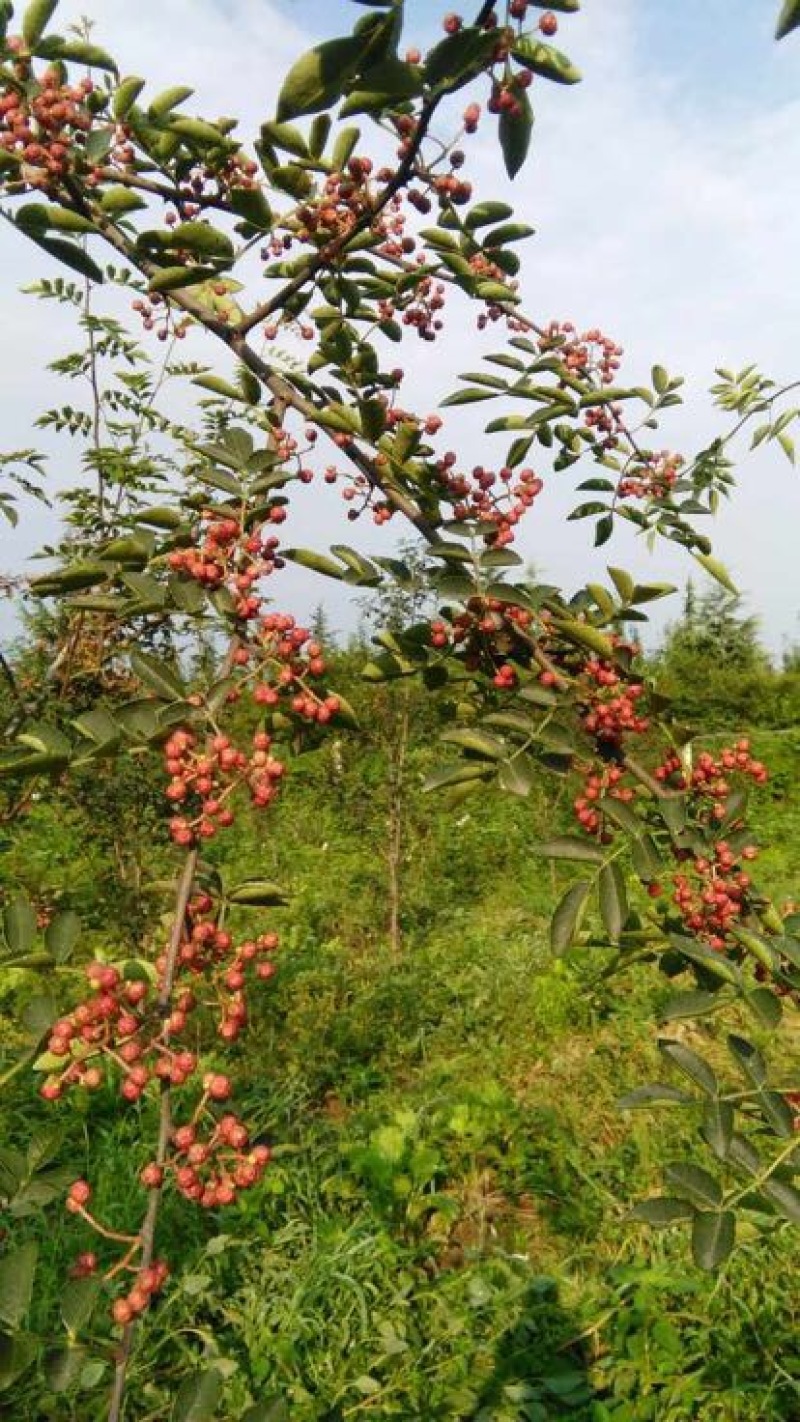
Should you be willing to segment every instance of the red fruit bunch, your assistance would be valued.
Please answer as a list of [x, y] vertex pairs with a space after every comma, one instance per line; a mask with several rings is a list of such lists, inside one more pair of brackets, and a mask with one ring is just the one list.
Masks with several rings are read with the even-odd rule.
[[472, 597], [462, 612], [456, 613], [449, 622], [440, 618], [431, 623], [430, 642], [432, 647], [457, 649], [468, 670], [488, 675], [498, 690], [511, 691], [518, 685], [518, 671], [513, 663], [527, 665], [530, 660], [530, 641], [526, 635], [535, 617], [529, 609], [492, 598]]
[[[258, 1183], [271, 1159], [271, 1150], [264, 1144], [250, 1145], [248, 1130], [235, 1114], [229, 1113], [215, 1121], [209, 1133], [203, 1138], [195, 1122], [175, 1129], [172, 1138], [172, 1152], [166, 1167], [172, 1174], [176, 1187], [184, 1197], [206, 1208], [224, 1207], [233, 1204], [239, 1192]], [[206, 1087], [211, 1099], [224, 1099], [225, 1077], [207, 1077]]]
[[[260, 579], [274, 572], [282, 563], [277, 555], [278, 539], [273, 535], [265, 535], [262, 529], [244, 530], [237, 515], [212, 508], [203, 515], [201, 537], [196, 547], [172, 551], [168, 559], [170, 569], [196, 580], [211, 591], [226, 585], [234, 598], [237, 615], [246, 621], [258, 616], [261, 604], [253, 589]], [[273, 504], [268, 521], [272, 524], [284, 522], [285, 510], [282, 504]]]
[[514, 541], [516, 527], [531, 508], [544, 487], [541, 479], [533, 470], [526, 468], [516, 472], [506, 465], [495, 472], [480, 465], [474, 467], [469, 474], [456, 470], [457, 457], [452, 451], [448, 451], [435, 463], [443, 495], [453, 506], [453, 516], [460, 520], [477, 520], [490, 526], [483, 535], [487, 545], [502, 547]]
[[[53, 192], [83, 160], [83, 149], [94, 120], [86, 101], [95, 88], [91, 78], [83, 78], [76, 86], [64, 82], [61, 72], [54, 67], [46, 69], [32, 84], [30, 65], [26, 59], [20, 59], [14, 66], [19, 85], [13, 84], [0, 88], [0, 149], [14, 158], [20, 177], [29, 188]], [[20, 47], [21, 41], [9, 41], [9, 47]]]
[[[292, 615], [271, 613], [262, 619], [258, 631], [258, 679], [252, 695], [257, 704], [289, 711], [306, 722], [325, 725], [341, 710], [341, 702], [338, 697], [316, 690], [312, 683], [321, 681], [327, 669], [321, 645], [314, 639], [310, 630], [298, 625]], [[270, 760], [263, 763], [265, 781], [270, 779]]]
[[249, 754], [237, 748], [228, 736], [220, 733], [202, 742], [191, 730], [179, 729], [172, 734], [165, 746], [165, 770], [170, 779], [165, 794], [171, 805], [182, 807], [184, 812], [171, 818], [169, 829], [174, 842], [185, 847], [213, 838], [219, 830], [230, 827], [236, 819], [231, 800], [238, 789], [247, 788], [253, 806], [263, 808], [274, 799], [286, 767], [271, 754], [271, 738], [264, 732], [255, 732]]
[[751, 887], [750, 875], [740, 867], [740, 861], [754, 858], [757, 852], [754, 846], [747, 846], [737, 853], [726, 840], [719, 840], [710, 856], [698, 856], [673, 878], [673, 901], [688, 931], [706, 942], [714, 950], [723, 951], [730, 946], [730, 930], [748, 911], [748, 893]]

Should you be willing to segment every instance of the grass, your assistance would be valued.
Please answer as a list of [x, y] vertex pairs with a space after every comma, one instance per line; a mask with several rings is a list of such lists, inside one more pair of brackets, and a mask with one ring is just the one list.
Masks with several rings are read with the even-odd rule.
[[[800, 1417], [797, 1275], [800, 1245], [790, 1228], [777, 1225], [768, 1240], [745, 1236], [733, 1260], [716, 1280], [694, 1269], [681, 1231], [647, 1234], [627, 1219], [630, 1202], [656, 1188], [660, 1164], [680, 1154], [684, 1126], [679, 1115], [620, 1114], [614, 1103], [624, 1090], [658, 1073], [653, 1022], [665, 987], [647, 964], [598, 983], [602, 958], [589, 951], [554, 963], [545, 942], [551, 875], [529, 851], [542, 809], [492, 802], [478, 814], [410, 806], [426, 828], [406, 867], [405, 949], [393, 957], [375, 915], [382, 883], [379, 810], [329, 786], [322, 757], [305, 769], [266, 833], [254, 824], [238, 837], [230, 871], [278, 878], [296, 891], [283, 923], [283, 970], [263, 996], [236, 1066], [240, 1107], [276, 1153], [263, 1184], [228, 1212], [200, 1216], [177, 1202], [164, 1211], [160, 1248], [177, 1264], [175, 1283], [147, 1321], [135, 1365], [129, 1422], [166, 1422], [186, 1372], [212, 1362], [224, 1378], [218, 1417], [237, 1422], [257, 1403], [260, 1417], [305, 1422], [395, 1418], [421, 1422], [651, 1422], [787, 1422]], [[126, 937], [125, 910], [96, 896], [110, 848], [82, 849], [78, 822], [42, 803], [13, 845], [15, 872], [32, 863], [41, 883], [89, 904], [91, 951]], [[99, 1211], [121, 1227], [134, 1225], [141, 1204], [130, 1186], [130, 1154], [150, 1124], [108, 1095], [96, 1097], [85, 1117], [57, 1108], [68, 1135], [63, 1154], [98, 1182]], [[776, 844], [763, 858], [770, 887], [780, 897], [792, 892], [792, 843], [800, 823], [794, 742], [763, 733], [756, 750], [777, 763], [777, 776], [758, 802], [759, 826]], [[90, 1348], [69, 1391], [55, 1395], [44, 1385], [42, 1361], [3, 1403], [10, 1421], [92, 1422], [104, 1416], [104, 1385]], [[43, 1253], [31, 1326], [53, 1331], [68, 1262], [90, 1237], [51, 1209], [15, 1224], [19, 1237], [38, 1236]], [[22, 1140], [52, 1115], [19, 1077], [6, 1106], [7, 1136]]]

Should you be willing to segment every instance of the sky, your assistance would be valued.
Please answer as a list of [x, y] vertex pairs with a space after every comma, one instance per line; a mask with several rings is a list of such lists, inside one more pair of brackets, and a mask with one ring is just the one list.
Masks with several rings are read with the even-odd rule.
[[[800, 216], [800, 33], [776, 46], [772, 36], [778, 0], [670, 0], [586, 0], [580, 14], [562, 17], [558, 41], [584, 72], [584, 84], [569, 89], [537, 81], [532, 92], [537, 121], [532, 158], [512, 187], [503, 177], [488, 127], [468, 150], [476, 196], [506, 198], [537, 233], [524, 247], [523, 306], [536, 320], [571, 319], [581, 328], [599, 325], [625, 347], [624, 383], [641, 384], [655, 361], [686, 377], [685, 404], [665, 424], [657, 445], [692, 452], [727, 427], [705, 393], [719, 365], [738, 368], [753, 362], [780, 382], [799, 375], [800, 287], [796, 277]], [[62, 0], [60, 28], [87, 11], [97, 22], [95, 38], [114, 51], [124, 72], [146, 74], [156, 89], [178, 81], [195, 85], [194, 112], [239, 114], [242, 135], [253, 134], [270, 111], [282, 74], [297, 55], [319, 38], [346, 31], [364, 11], [347, 0], [120, 0]], [[800, 476], [776, 449], [749, 455], [743, 445], [736, 496], [708, 531], [775, 652], [800, 639], [800, 558], [796, 555]], [[6, 356], [0, 368], [0, 450], [36, 445], [48, 451], [52, 490], [75, 483], [80, 465], [77, 446], [31, 429], [38, 412], [73, 395], [44, 370], [52, 356], [76, 342], [64, 314], [21, 294], [19, 288], [48, 272], [48, 261], [4, 225], [0, 226], [0, 322]], [[629, 566], [639, 577], [683, 583], [693, 567], [685, 555], [662, 547], [652, 555], [626, 532], [597, 553], [587, 547], [586, 525], [564, 525], [575, 476], [550, 474], [545, 460], [536, 463], [547, 489], [517, 546], [543, 577], [571, 588], [602, 576], [606, 562]], [[497, 328], [486, 340], [476, 334], [473, 313], [453, 302], [444, 339], [433, 347], [414, 341], [403, 354], [409, 393], [434, 408], [464, 369], [476, 369], [480, 353], [502, 345]], [[338, 506], [313, 485], [295, 517], [286, 541], [318, 547], [349, 536]], [[279, 597], [303, 616], [321, 600], [343, 630], [355, 621], [338, 586], [292, 570]], [[495, 406], [450, 413], [448, 442], [472, 462], [500, 460], [503, 440], [481, 433]], [[0, 571], [18, 570], [54, 524], [35, 509], [15, 534], [0, 527]], [[445, 5], [435, 0], [407, 0], [407, 43], [431, 43]], [[376, 552], [388, 550], [391, 535], [363, 524], [358, 544]], [[219, 360], [207, 342], [199, 358]], [[661, 617], [679, 614], [679, 599]]]

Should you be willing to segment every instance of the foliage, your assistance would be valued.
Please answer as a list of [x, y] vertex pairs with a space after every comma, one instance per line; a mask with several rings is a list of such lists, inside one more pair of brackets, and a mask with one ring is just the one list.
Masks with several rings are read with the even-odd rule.
[[[669, 1193], [635, 1207], [649, 1224], [690, 1223], [694, 1261], [708, 1272], [726, 1264], [738, 1232], [798, 1222], [796, 1098], [760, 1045], [800, 993], [800, 920], [751, 879], [759, 848], [747, 818], [748, 798], [769, 776], [747, 736], [707, 750], [652, 683], [629, 631], [670, 588], [638, 584], [619, 567], [573, 594], [525, 579], [510, 544], [547, 484], [527, 460], [578, 480], [573, 520], [589, 520], [597, 547], [609, 542], [619, 522], [678, 545], [726, 589], [733, 584], [699, 527], [732, 492], [734, 443], [742, 430], [794, 458], [792, 393], [755, 370], [719, 371], [713, 394], [730, 427], [692, 457], [647, 446], [683, 383], [656, 364], [646, 382], [622, 381], [620, 348], [608, 335], [564, 321], [541, 325], [520, 309], [517, 244], [532, 234], [501, 201], [475, 200], [462, 145], [485, 122], [474, 93], [485, 94], [507, 173], [523, 168], [533, 133], [532, 76], [568, 86], [581, 76], [551, 39], [576, 4], [483, 3], [471, 23], [451, 13], [432, 49], [401, 52], [402, 0], [368, 0], [351, 33], [316, 46], [293, 65], [251, 152], [238, 141], [235, 120], [190, 116], [185, 85], [152, 96], [87, 31], [53, 32], [57, 0], [31, 0], [12, 33], [13, 6], [0, 3], [0, 174], [8, 219], [22, 236], [81, 279], [41, 284], [37, 294], [75, 307], [86, 344], [56, 364], [63, 376], [88, 382], [89, 406], [50, 411], [44, 421], [83, 440], [85, 481], [72, 495], [57, 565], [30, 582], [30, 595], [53, 606], [48, 682], [20, 688], [11, 672], [10, 743], [0, 759], [11, 822], [45, 789], [97, 781], [120, 758], [161, 780], [169, 815], [148, 804], [168, 873], [143, 885], [158, 907], [138, 913], [136, 944], [100, 943], [80, 994], [62, 945], [74, 946], [75, 921], [56, 916], [37, 949], [37, 911], [24, 891], [11, 892], [4, 908], [5, 967], [65, 972], [64, 1004], [41, 994], [28, 1003], [27, 1042], [46, 1103], [118, 1092], [140, 1115], [126, 1153], [142, 1194], [113, 1199], [82, 1176], [70, 1184], [65, 1207], [99, 1242], [79, 1257], [60, 1307], [67, 1337], [48, 1353], [45, 1372], [55, 1393], [104, 1385], [113, 1360], [109, 1422], [124, 1415], [140, 1323], [161, 1307], [170, 1271], [159, 1241], [179, 1195], [211, 1212], [280, 1181], [269, 1144], [229, 1108], [245, 1027], [260, 1013], [255, 988], [274, 979], [278, 935], [251, 915], [286, 904], [285, 888], [258, 865], [244, 878], [215, 842], [276, 803], [295, 758], [359, 723], [312, 631], [265, 605], [266, 585], [289, 562], [362, 589], [411, 619], [382, 631], [363, 675], [372, 685], [418, 683], [441, 700], [447, 763], [431, 766], [425, 784], [468, 806], [491, 792], [530, 801], [545, 770], [569, 783], [574, 823], [548, 823], [531, 852], [580, 867], [563, 890], [550, 931], [555, 953], [602, 945], [612, 974], [654, 960], [676, 987], [660, 1008], [671, 1033], [659, 1047], [675, 1081], [631, 1088], [629, 1108], [664, 1103], [684, 1120], [681, 1159], [665, 1164]], [[403, 408], [393, 347], [412, 331], [427, 345], [440, 338], [450, 301], [472, 302], [478, 329], [509, 333], [443, 404], [496, 403], [487, 432], [508, 436], [494, 468], [472, 468], [441, 442], [442, 416]], [[417, 572], [403, 560], [334, 542], [329, 551], [283, 546], [278, 532], [301, 487], [318, 477], [322, 446], [332, 451], [322, 482], [342, 486], [350, 523], [403, 521], [426, 541], [436, 619], [401, 603]], [[399, 1113], [351, 1153], [352, 1175], [405, 1240], [413, 1239], [438, 1194], [444, 1148], [425, 1139], [417, 1116]], [[515, 1379], [516, 1338], [495, 1339], [496, 1380], [445, 1405], [485, 1410], [519, 1402], [529, 1417], [592, 1400], [576, 1360]], [[232, 370], [153, 364], [138, 342], [94, 304], [103, 282], [130, 292], [143, 328], [171, 347], [193, 326], [214, 337]], [[27, 1243], [2, 1264], [3, 1383], [18, 1382], [39, 1356], [27, 1319], [37, 1258]], [[226, 1360], [207, 1342], [202, 1360], [181, 1342], [171, 1367], [175, 1419], [213, 1416], [226, 1382]], [[390, 933], [397, 948], [410, 693], [390, 742]], [[157, 410], [163, 380], [177, 376], [205, 393], [198, 429], [176, 424]], [[347, 120], [362, 113], [399, 144], [394, 161], [378, 167]], [[705, 1053], [681, 1038], [678, 1020], [725, 1019]], [[382, 1362], [355, 1383], [365, 1408], [384, 1392]], [[461, 110], [458, 138], [442, 144], [433, 131], [455, 102]], [[307, 360], [284, 359], [275, 341], [288, 335], [309, 343]], [[144, 1406], [165, 1406], [156, 1373], [138, 1381]], [[111, 1325], [96, 1337], [99, 1294], [110, 1296]], [[250, 254], [262, 265], [257, 296], [248, 290]], [[384, 1352], [404, 1351], [402, 1331], [384, 1332]], [[797, 24], [791, 5], [778, 21], [781, 35]], [[205, 1301], [206, 1283], [182, 1287]], [[26, 1183], [37, 1166], [21, 1154]]]

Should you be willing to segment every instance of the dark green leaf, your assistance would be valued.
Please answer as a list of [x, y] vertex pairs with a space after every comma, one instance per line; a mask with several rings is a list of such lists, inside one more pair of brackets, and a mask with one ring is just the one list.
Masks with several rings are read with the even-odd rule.
[[571, 947], [579, 930], [580, 924], [592, 886], [592, 880], [582, 880], [572, 885], [563, 896], [552, 917], [550, 928], [550, 941], [552, 950], [558, 957]]
[[619, 865], [615, 860], [604, 865], [600, 871], [598, 887], [601, 919], [609, 937], [613, 942], [617, 942], [628, 916], [628, 906], [626, 885], [624, 875]]
[[580, 72], [565, 55], [553, 46], [534, 39], [530, 36], [521, 36], [512, 46], [512, 55], [518, 62], [537, 75], [562, 84], [573, 84], [581, 81], [582, 76]]
[[626, 1110], [647, 1108], [656, 1105], [683, 1105], [692, 1104], [696, 1098], [683, 1091], [667, 1084], [653, 1083], [636, 1088], [617, 1100], [617, 1108]]
[[800, 25], [800, 0], [784, 0], [776, 28], [776, 39], [780, 41]]
[[526, 90], [515, 90], [515, 96], [517, 107], [515, 111], [501, 113], [499, 121], [499, 138], [505, 166], [510, 178], [514, 178], [524, 164], [528, 154], [534, 125], [534, 116]]
[[58, 964], [63, 964], [69, 959], [80, 934], [81, 926], [80, 918], [74, 911], [66, 910], [56, 914], [48, 925], [45, 931], [45, 945], [47, 950]]
[[712, 1069], [704, 1059], [682, 1043], [661, 1038], [658, 1043], [658, 1048], [665, 1057], [674, 1064], [699, 1087], [708, 1097], [716, 1097], [719, 1093], [717, 1079]]
[[722, 1188], [717, 1178], [702, 1168], [690, 1162], [680, 1162], [665, 1166], [664, 1174], [665, 1180], [680, 1194], [702, 1208], [715, 1208], [722, 1203]]
[[61, 1302], [61, 1316], [67, 1331], [74, 1335], [79, 1334], [88, 1324], [102, 1288], [100, 1277], [95, 1276], [79, 1279], [70, 1280], [62, 1293]]
[[208, 1422], [213, 1417], [220, 1399], [222, 1388], [222, 1375], [215, 1369], [211, 1368], [195, 1374], [184, 1381], [177, 1395], [172, 1413], [172, 1422]]
[[725, 1159], [729, 1151], [733, 1133], [734, 1119], [734, 1111], [731, 1103], [720, 1100], [711, 1100], [705, 1105], [701, 1130], [703, 1137], [718, 1158]]
[[168, 663], [149, 654], [134, 651], [130, 656], [131, 667], [135, 676], [153, 690], [160, 699], [167, 701], [184, 700], [186, 695], [186, 689], [176, 672]]
[[691, 1204], [684, 1200], [667, 1196], [659, 1196], [638, 1202], [631, 1212], [630, 1218], [647, 1224], [655, 1228], [662, 1228], [688, 1222], [694, 1217], [694, 1210]]
[[29, 1242], [0, 1258], [0, 1320], [12, 1329], [19, 1329], [30, 1305], [38, 1257], [38, 1246], [33, 1242]]
[[533, 852], [542, 856], [555, 859], [562, 859], [599, 865], [604, 862], [604, 854], [597, 846], [585, 840], [570, 836], [561, 836], [551, 840], [537, 843], [532, 846]]
[[19, 890], [4, 907], [2, 915], [3, 934], [9, 950], [17, 956], [29, 953], [35, 940], [37, 928], [36, 914], [26, 894]]
[[714, 1271], [727, 1259], [733, 1249], [735, 1238], [735, 1215], [730, 1211], [715, 1212], [705, 1211], [698, 1211], [695, 1216], [692, 1233], [692, 1251], [695, 1262], [699, 1267], [707, 1271]]

